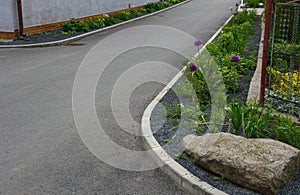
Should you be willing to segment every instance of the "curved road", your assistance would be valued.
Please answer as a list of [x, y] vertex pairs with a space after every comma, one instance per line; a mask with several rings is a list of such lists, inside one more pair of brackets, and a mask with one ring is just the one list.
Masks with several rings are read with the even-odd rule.
[[[76, 72], [85, 55], [89, 52], [94, 45], [112, 33], [134, 26], [147, 25], [161, 25], [176, 28], [206, 42], [230, 15], [229, 7], [234, 7], [236, 1], [230, 0], [193, 0], [191, 2], [149, 18], [145, 19], [75, 42], [75, 45], [40, 48], [16, 49], [0, 49], [0, 194], [157, 194], [187, 194], [183, 190], [178, 188], [172, 180], [158, 169], [141, 172], [137, 172], [120, 170], [104, 163], [97, 158], [89, 151], [80, 138], [76, 129], [72, 111], [72, 88]], [[107, 67], [98, 85], [96, 95], [96, 106], [99, 119], [109, 137], [120, 145], [132, 150], [142, 150], [142, 145], [140, 139], [125, 132], [117, 125], [111, 112], [110, 99], [114, 82], [124, 71], [134, 64], [148, 60], [154, 60], [169, 63], [180, 68], [183, 58], [177, 54], [163, 49], [151, 48], [143, 48], [126, 52]], [[148, 103], [159, 93], [163, 86], [157, 83], [145, 83], [139, 87], [130, 95], [130, 112], [135, 121], [140, 122], [141, 117]], [[161, 72], [165, 80], [169, 80], [177, 73], [173, 71]], [[188, 48], [182, 48], [192, 56], [196, 51], [192, 42]], [[119, 44], [112, 44], [106, 51], [113, 51]]]

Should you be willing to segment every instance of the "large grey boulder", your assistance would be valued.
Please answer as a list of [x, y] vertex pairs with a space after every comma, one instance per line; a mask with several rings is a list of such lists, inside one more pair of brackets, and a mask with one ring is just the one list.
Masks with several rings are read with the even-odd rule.
[[243, 137], [237, 136], [227, 133], [216, 133], [214, 134], [208, 134], [201, 136], [188, 135], [183, 140], [183, 148], [193, 162], [217, 174], [222, 176], [231, 181], [244, 187], [266, 195], [276, 194], [290, 179], [294, 177], [298, 170], [300, 163], [300, 155], [299, 150], [281, 142], [269, 139], [247, 139]]

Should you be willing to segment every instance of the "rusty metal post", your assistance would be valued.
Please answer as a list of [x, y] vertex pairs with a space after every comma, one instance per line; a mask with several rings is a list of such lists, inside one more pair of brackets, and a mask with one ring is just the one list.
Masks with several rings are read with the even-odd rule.
[[263, 51], [262, 68], [261, 77], [260, 96], [260, 103], [261, 105], [264, 103], [264, 99], [266, 83], [266, 73], [267, 75], [266, 69], [268, 61], [268, 53], [270, 29], [271, 24], [272, 8], [272, 0], [267, 0], [266, 10], [265, 23], [264, 42], [263, 47]]
[[18, 15], [19, 29], [18, 33], [19, 32], [18, 36], [21, 37], [25, 36], [24, 32], [23, 17], [22, 8], [22, 4], [21, 0], [17, 0], [17, 5]]

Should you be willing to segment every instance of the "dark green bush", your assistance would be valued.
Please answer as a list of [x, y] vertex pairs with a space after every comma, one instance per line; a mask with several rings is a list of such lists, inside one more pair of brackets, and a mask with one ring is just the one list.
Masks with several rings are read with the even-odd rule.
[[104, 22], [105, 26], [110, 26], [115, 24], [119, 21], [115, 18], [113, 17], [106, 17], [105, 19], [104, 17]]
[[152, 12], [156, 11], [161, 10], [169, 6], [168, 3], [162, 2], [151, 2], [153, 3], [148, 3], [145, 7], [147, 11], [151, 13]]
[[65, 32], [70, 33], [68, 34], [73, 34], [77, 32], [88, 32], [90, 29], [89, 25], [88, 24], [88, 23], [78, 20], [74, 19], [71, 19], [71, 20], [62, 24], [62, 31]]
[[245, 6], [246, 4], [246, 8], [247, 7], [255, 8], [262, 7], [258, 4], [266, 2], [263, 0], [247, 0]]
[[117, 15], [116, 18], [117, 18], [124, 21], [131, 19], [133, 17], [131, 13], [132, 12], [126, 11], [122, 11], [121, 14]]
[[287, 117], [286, 117], [278, 115], [274, 117], [277, 121], [279, 123], [273, 126], [273, 130], [276, 136], [276, 139], [285, 143], [287, 143], [299, 149], [300, 149], [300, 126], [295, 124]]
[[90, 20], [86, 22], [91, 29], [94, 29], [104, 27], [105, 25], [104, 20], [106, 19], [101, 18], [97, 18], [93, 20]]

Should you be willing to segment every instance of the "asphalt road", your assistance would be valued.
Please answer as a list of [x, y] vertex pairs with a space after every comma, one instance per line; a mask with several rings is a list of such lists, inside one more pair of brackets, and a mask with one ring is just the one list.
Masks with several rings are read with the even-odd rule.
[[[140, 172], [119, 170], [103, 162], [93, 155], [81, 140], [75, 125], [72, 109], [72, 92], [74, 79], [78, 68], [85, 56], [93, 47], [97, 43], [113, 33], [131, 27], [143, 25], [161, 25], [176, 28], [206, 42], [229, 16], [230, 12], [229, 8], [234, 6], [236, 2], [232, 0], [193, 0], [193, 1], [176, 8], [149, 18], [102, 33], [76, 42], [79, 45], [60, 46], [44, 48], [12, 49], [0, 49], [0, 194], [185, 194], [172, 180], [158, 169]], [[105, 131], [113, 141], [126, 148], [133, 150], [143, 150], [140, 139], [123, 131], [121, 127], [115, 121], [111, 110], [110, 99], [114, 83], [124, 72], [137, 63], [151, 60], [160, 61], [171, 64], [179, 69], [184, 58], [177, 54], [164, 49], [154, 48], [144, 48], [128, 51], [117, 58], [106, 68], [97, 86], [95, 103], [98, 117]], [[144, 110], [149, 102], [159, 93], [164, 85], [154, 82], [143, 84], [135, 89], [130, 98], [130, 112], [134, 120], [139, 123]], [[169, 81], [176, 73], [175, 71], [159, 71], [164, 80]], [[192, 56], [197, 51], [191, 42], [190, 47], [182, 48]], [[119, 44], [113, 44], [106, 50], [113, 51], [117, 48]]]

